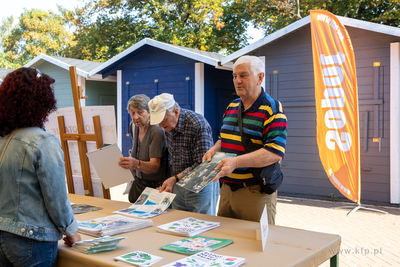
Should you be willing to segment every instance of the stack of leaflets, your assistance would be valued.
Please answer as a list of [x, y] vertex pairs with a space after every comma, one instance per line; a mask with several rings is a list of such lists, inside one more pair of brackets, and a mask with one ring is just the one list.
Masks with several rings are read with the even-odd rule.
[[222, 266], [230, 267], [234, 267], [242, 265], [245, 261], [245, 258], [234, 257], [215, 254], [207, 251], [204, 251], [187, 257], [162, 266], [163, 267], [189, 266], [199, 266], [204, 267], [213, 266], [224, 267]]
[[104, 208], [89, 205], [85, 204], [79, 204], [71, 203], [71, 206], [73, 210], [74, 215], [75, 214], [79, 214], [94, 211], [103, 209]]
[[220, 222], [215, 222], [199, 220], [191, 217], [187, 218], [176, 221], [161, 225], [157, 227], [157, 231], [159, 232], [177, 235], [181, 236], [190, 237], [220, 226]]
[[142, 218], [148, 218], [156, 216], [166, 212], [166, 210], [170, 205], [175, 197], [175, 194], [166, 192], [159, 192], [159, 190], [148, 187], [147, 186], [135, 203], [128, 208], [123, 210], [115, 211], [113, 212], [115, 213], [137, 217]]
[[204, 161], [199, 165], [190, 173], [182, 178], [176, 185], [180, 186], [190, 191], [197, 193], [201, 191], [206, 185], [210, 183], [221, 170], [215, 170], [220, 161], [225, 158], [231, 157], [235, 157], [237, 155], [232, 153], [216, 152], [210, 162]]
[[97, 237], [106, 236], [110, 236], [118, 234], [132, 231], [152, 226], [153, 224], [152, 220], [145, 220], [137, 219], [120, 215], [113, 215], [104, 217], [81, 222], [78, 222], [78, 231], [83, 234], [91, 235]]
[[160, 247], [161, 249], [180, 253], [185, 254], [193, 254], [204, 251], [212, 251], [228, 245], [233, 243], [233, 239], [220, 239], [209, 237], [197, 235], [195, 236], [176, 241], [167, 245]]
[[128, 253], [114, 258], [115, 260], [120, 261], [126, 262], [136, 266], [149, 266], [163, 259], [164, 258], [160, 257], [145, 252], [139, 251], [133, 251], [135, 252]]
[[91, 254], [100, 252], [104, 251], [115, 250], [117, 246], [121, 239], [126, 239], [126, 237], [118, 237], [118, 238], [107, 236], [103, 236], [105, 237], [101, 237], [93, 239], [81, 241], [77, 242], [73, 244], [72, 249], [79, 251], [86, 254]]

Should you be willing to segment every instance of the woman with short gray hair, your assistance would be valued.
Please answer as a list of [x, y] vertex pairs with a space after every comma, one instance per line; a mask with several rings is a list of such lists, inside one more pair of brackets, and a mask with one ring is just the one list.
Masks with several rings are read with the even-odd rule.
[[[170, 176], [168, 175], [169, 165], [168, 159], [167, 146], [164, 130], [155, 125], [150, 125], [150, 113], [148, 105], [149, 97], [143, 94], [139, 94], [131, 97], [128, 102], [127, 109], [132, 119], [129, 129], [133, 144], [132, 151], [130, 157], [125, 157], [121, 158], [119, 164], [122, 168], [129, 169], [134, 173], [135, 179], [132, 184], [129, 194], [129, 202], [134, 203], [146, 187], [156, 188], [162, 185], [163, 181]], [[133, 124], [135, 125], [134, 130], [131, 129]]]

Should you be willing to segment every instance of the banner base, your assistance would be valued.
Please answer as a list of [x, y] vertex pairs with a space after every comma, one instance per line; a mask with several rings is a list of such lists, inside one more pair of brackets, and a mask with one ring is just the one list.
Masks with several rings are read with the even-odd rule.
[[363, 209], [371, 211], [378, 212], [386, 214], [388, 214], [388, 212], [376, 209], [370, 208], [363, 206], [359, 203], [358, 202], [357, 206], [353, 207], [355, 206], [345, 206], [337, 207], [334, 209], [341, 208], [353, 208], [349, 213], [348, 211], [347, 216], [351, 216], [353, 213], [360, 209]]

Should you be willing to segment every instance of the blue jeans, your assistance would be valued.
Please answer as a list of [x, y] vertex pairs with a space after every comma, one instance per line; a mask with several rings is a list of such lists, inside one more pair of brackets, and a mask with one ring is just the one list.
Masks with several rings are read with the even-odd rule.
[[173, 191], [176, 195], [172, 203], [172, 209], [187, 211], [211, 215], [216, 215], [216, 207], [218, 200], [220, 190], [219, 186], [219, 182], [214, 182], [216, 183], [211, 182], [198, 193], [195, 193], [188, 190], [179, 186], [175, 185]]
[[54, 266], [56, 265], [56, 261], [58, 246], [58, 242], [56, 241], [44, 242], [46, 241], [39, 241], [12, 234], [4, 231], [0, 231], [0, 266], [3, 267], [19, 266], [22, 267], [27, 266], [25, 267], [42, 266], [40, 267]]

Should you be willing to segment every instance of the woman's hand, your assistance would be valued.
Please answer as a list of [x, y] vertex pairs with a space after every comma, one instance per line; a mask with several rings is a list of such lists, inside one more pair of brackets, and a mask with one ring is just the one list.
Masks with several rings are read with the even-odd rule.
[[76, 233], [72, 236], [66, 236], [63, 238], [64, 242], [64, 244], [71, 246], [75, 243], [79, 241], [81, 241], [81, 236], [77, 233]]
[[140, 161], [132, 157], [121, 157], [119, 163], [117, 164], [121, 167], [125, 169], [129, 169], [132, 170], [134, 169], [138, 166], [139, 162]]

